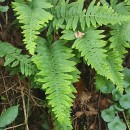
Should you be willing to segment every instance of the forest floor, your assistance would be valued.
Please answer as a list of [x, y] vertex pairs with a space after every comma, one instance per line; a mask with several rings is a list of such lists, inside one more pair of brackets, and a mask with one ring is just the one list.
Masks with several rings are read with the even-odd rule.
[[[4, 110], [13, 105], [19, 104], [19, 115], [15, 122], [14, 122], [6, 129], [15, 130], [25, 130], [25, 127], [29, 126], [29, 130], [53, 130], [52, 121], [51, 117], [48, 111], [47, 105], [45, 101], [45, 93], [39, 89], [32, 88], [34, 87], [29, 84], [29, 80], [27, 78], [23, 79], [22, 79], [20, 74], [10, 75], [10, 71], [7, 68], [3, 67], [4, 61], [1, 57], [0, 62], [0, 112], [1, 114]], [[94, 81], [94, 70], [87, 66], [83, 63], [82, 63], [78, 65], [78, 67], [81, 72], [81, 79], [76, 83], [74, 85], [77, 90], [77, 94], [75, 94], [76, 98], [73, 104], [71, 116], [73, 125], [73, 130], [107, 130], [107, 124], [102, 120], [101, 115], [101, 111], [107, 108], [111, 105], [113, 104], [113, 102], [110, 94], [105, 95], [101, 93], [96, 91]], [[22, 49], [23, 54], [26, 54], [22, 40], [21, 41], [22, 37], [21, 30], [20, 31], [18, 27], [12, 25], [12, 19], [10, 14], [5, 14], [7, 15], [0, 14], [0, 40], [11, 43], [12, 44], [16, 47]], [[128, 54], [125, 63], [127, 67], [130, 67], [130, 59]]]

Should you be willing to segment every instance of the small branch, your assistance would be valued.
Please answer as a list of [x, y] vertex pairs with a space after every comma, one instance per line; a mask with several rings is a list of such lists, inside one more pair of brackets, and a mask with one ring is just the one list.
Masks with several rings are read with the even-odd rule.
[[124, 111], [122, 112], [126, 123], [128, 128], [128, 130], [130, 130], [130, 128], [125, 115]]
[[21, 124], [11, 127], [5, 128], [5, 130], [13, 129], [24, 125], [26, 124], [24, 123], [22, 124]]

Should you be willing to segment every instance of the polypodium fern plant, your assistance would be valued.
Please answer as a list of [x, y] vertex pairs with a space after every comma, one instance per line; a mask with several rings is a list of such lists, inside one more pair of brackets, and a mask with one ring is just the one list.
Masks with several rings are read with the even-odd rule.
[[[26, 75], [35, 74], [33, 71], [35, 70], [33, 66], [37, 66], [36, 72], [36, 82], [40, 82], [42, 84], [41, 89], [44, 89], [46, 94], [46, 98], [50, 107], [54, 121], [55, 129], [58, 130], [67, 130], [72, 129], [70, 114], [73, 100], [74, 96], [75, 88], [73, 87], [73, 83], [76, 82], [79, 76], [79, 72], [76, 67], [75, 67], [77, 63], [75, 58], [77, 54], [75, 54], [73, 50], [77, 50], [77, 51], [83, 59], [85, 63], [95, 69], [96, 81], [96, 85], [100, 88], [104, 84], [110, 81], [114, 87], [116, 86], [119, 91], [123, 93], [123, 79], [124, 75], [122, 72], [123, 68], [122, 64], [123, 62], [124, 54], [128, 51], [125, 49], [130, 47], [129, 40], [129, 22], [130, 18], [129, 13], [130, 6], [129, 5], [129, 0], [122, 2], [111, 0], [110, 5], [100, 0], [93, 0], [87, 5], [85, 4], [86, 0], [74, 0], [76, 1], [68, 0], [30, 0], [26, 1], [22, 0], [15, 0], [12, 4], [13, 9], [16, 13], [16, 17], [21, 25], [22, 31], [23, 29], [24, 40], [23, 40], [26, 45], [26, 48], [32, 56], [31, 58], [27, 56], [22, 55], [20, 50], [13, 47], [0, 41], [1, 57], [5, 56], [5, 65], [10, 65], [14, 67], [20, 64], [21, 68], [21, 72]], [[125, 13], [122, 13], [122, 10], [125, 10]], [[45, 35], [43, 40], [43, 34]], [[31, 60], [34, 62], [32, 64]], [[39, 36], [37, 35], [42, 34]]]

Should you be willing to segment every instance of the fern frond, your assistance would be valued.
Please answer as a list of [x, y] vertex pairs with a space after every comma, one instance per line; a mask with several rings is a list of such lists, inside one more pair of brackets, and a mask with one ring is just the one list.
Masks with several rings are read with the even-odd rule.
[[107, 55], [106, 60], [105, 62], [107, 63], [107, 67], [105, 71], [106, 73], [105, 77], [108, 79], [110, 79], [117, 87], [120, 91], [121, 92], [123, 92], [123, 72], [122, 74], [123, 69], [122, 64], [123, 62], [121, 58], [120, 57], [119, 53], [116, 51], [112, 50], [108, 50], [107, 53], [108, 57]]
[[103, 93], [111, 93], [115, 87], [115, 86], [111, 81], [106, 79], [106, 77], [96, 74], [95, 78], [96, 82], [95, 80], [96, 88], [96, 89], [101, 91]]
[[11, 67], [15, 67], [19, 65], [20, 65], [20, 67], [21, 73], [27, 75], [25, 76], [30, 75], [31, 75], [35, 73], [36, 72], [36, 68], [31, 61], [32, 60], [28, 57], [30, 56], [24, 55], [21, 54], [21, 50], [14, 47], [8, 43], [2, 42], [0, 40], [0, 57], [4, 57], [5, 55], [5, 61], [4, 66], [10, 65]]
[[[127, 52], [126, 48], [130, 48], [130, 43], [129, 45], [130, 39], [130, 20], [126, 22], [125, 22], [120, 25], [111, 26], [112, 31], [110, 32], [111, 36], [109, 40], [111, 42], [110, 47], [111, 48], [112, 48], [119, 53], [121, 58], [123, 58], [125, 53], [127, 53]], [[129, 6], [125, 6], [127, 5], [123, 2], [122, 3], [116, 4], [117, 3], [112, 4], [113, 9], [117, 12], [123, 15], [126, 14], [128, 15], [130, 11], [130, 7]]]
[[119, 14], [112, 9], [112, 7], [110, 7], [106, 4], [105, 3], [102, 7], [99, 2], [96, 6], [95, 3], [96, 0], [93, 0], [90, 4], [87, 10], [86, 15], [86, 21], [88, 28], [91, 24], [95, 27], [96, 27], [96, 23], [100, 24], [98, 25], [102, 25], [113, 24], [111, 25], [117, 24], [115, 23], [122, 24], [120, 23], [128, 20], [129, 20], [129, 17], [124, 15]]
[[52, 112], [54, 113], [55, 117], [60, 125], [63, 125], [64, 122], [66, 125], [71, 127], [70, 114], [70, 108], [72, 105], [73, 100], [72, 100], [74, 97], [73, 92], [75, 92], [75, 90], [73, 86], [72, 85], [73, 82], [77, 81], [78, 76], [79, 72], [76, 68], [75, 65], [77, 64], [72, 59], [74, 55], [72, 54], [72, 50], [64, 46], [64, 42], [63, 40], [59, 40], [52, 44], [52, 45], [47, 43], [47, 42], [42, 39], [38, 39], [37, 44], [38, 42], [37, 52], [38, 54], [33, 56], [33, 61], [37, 66], [37, 68], [41, 71], [36, 75], [39, 75], [40, 76], [38, 80], [36, 81], [41, 82], [43, 82], [43, 84], [42, 88], [46, 91], [47, 97], [49, 103], [48, 103], [52, 108]]
[[32, 54], [33, 55], [35, 51], [36, 45], [36, 44], [35, 40], [37, 39], [37, 35], [41, 32], [38, 30], [42, 28], [47, 25], [45, 24], [48, 23], [49, 20], [52, 20], [52, 15], [44, 9], [52, 8], [51, 7], [53, 6], [50, 4], [45, 0], [32, 0], [32, 1], [27, 4], [28, 3], [17, 2], [19, 1], [11, 3], [13, 4], [13, 9], [16, 13], [17, 17], [18, 15], [17, 19], [19, 19], [19, 22], [23, 24], [22, 29], [23, 29], [23, 33], [25, 38], [24, 37], [24, 42], [26, 45], [27, 50], [29, 50], [30, 54]]
[[101, 5], [99, 2], [96, 6], [95, 4], [95, 0], [92, 1], [88, 7], [88, 9], [87, 10], [83, 8], [84, 4], [84, 0], [78, 0], [75, 2], [70, 3], [66, 2], [61, 2], [60, 4], [58, 3], [55, 8], [55, 13], [53, 9], [54, 20], [53, 25], [53, 26], [57, 28], [60, 28], [58, 27], [68, 30], [68, 29], [72, 29], [75, 31], [79, 26], [77, 25], [80, 25], [80, 27], [82, 30], [84, 30], [86, 26], [89, 27], [92, 25], [92, 26], [96, 27], [100, 25], [106, 25], [111, 24], [113, 25], [117, 23], [120, 24], [123, 22], [128, 20], [129, 18], [129, 16], [119, 14], [119, 13], [113, 11], [112, 7], [111, 7], [106, 4]]
[[113, 31], [112, 29], [111, 34], [112, 35], [109, 40], [111, 42], [110, 47], [112, 48], [119, 53], [122, 58], [123, 58], [125, 53], [127, 53], [127, 52], [126, 48], [130, 48], [130, 44], [127, 42], [130, 42], [130, 37], [129, 39], [130, 33], [130, 26], [129, 22], [127, 22], [123, 24], [119, 26], [119, 25], [112, 27]]
[[105, 36], [100, 33], [102, 33], [105, 31], [101, 30], [96, 30], [93, 28], [87, 28], [85, 32], [85, 36], [82, 37], [77, 39], [76, 40], [73, 45], [72, 48], [75, 48], [79, 50], [80, 53], [81, 51], [81, 56], [84, 57], [84, 58], [87, 62], [87, 64], [93, 66], [91, 67], [96, 69], [94, 70], [96, 70], [98, 74], [103, 75], [105, 75], [105, 73], [103, 69], [103, 68], [105, 69], [107, 65], [106, 66], [105, 60], [107, 56], [106, 53], [106, 49], [105, 51], [104, 47], [106, 44], [106, 42], [102, 40], [101, 39], [105, 37]]
[[87, 28], [85, 32], [85, 36], [82, 37], [77, 39], [76, 40], [73, 45], [72, 48], [75, 48], [79, 50], [80, 53], [81, 51], [81, 56], [84, 58], [88, 65], [90, 65], [96, 70], [97, 74], [104, 76], [108, 79], [110, 79], [117, 87], [118, 88], [122, 91], [123, 85], [123, 74], [121, 73], [122, 69], [122, 61], [117, 52], [109, 51], [107, 53], [107, 49], [105, 48], [106, 42], [101, 39], [105, 37], [105, 36], [100, 33], [103, 33], [103, 30], [96, 30], [92, 28]]

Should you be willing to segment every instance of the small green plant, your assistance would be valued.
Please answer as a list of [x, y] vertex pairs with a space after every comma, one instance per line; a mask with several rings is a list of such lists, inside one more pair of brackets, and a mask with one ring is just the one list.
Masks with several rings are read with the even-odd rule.
[[[7, 12], [8, 8], [8, 6], [0, 6], [0, 12]], [[6, 0], [0, 0], [0, 2], [4, 2]]]
[[18, 114], [18, 106], [12, 106], [9, 108], [4, 112], [2, 114], [0, 117], [0, 130], [4, 130], [5, 127], [13, 122], [16, 118]]
[[[119, 116], [115, 116], [120, 112], [125, 111], [129, 111], [130, 109], [130, 97], [129, 92], [130, 82], [129, 78], [130, 80], [130, 69], [124, 68], [124, 92], [122, 95], [121, 92], [117, 89], [113, 89], [112, 92], [113, 99], [115, 104], [114, 104], [109, 108], [102, 111], [101, 115], [105, 122], [108, 122], [108, 126], [109, 130], [115, 129], [116, 130], [126, 130], [126, 124], [121, 120]], [[108, 87], [112, 85], [109, 81], [109, 83], [107, 82]], [[101, 87], [99, 88], [101, 89], [103, 88], [103, 91], [101, 90], [103, 93], [104, 92], [104, 88], [103, 87]]]

